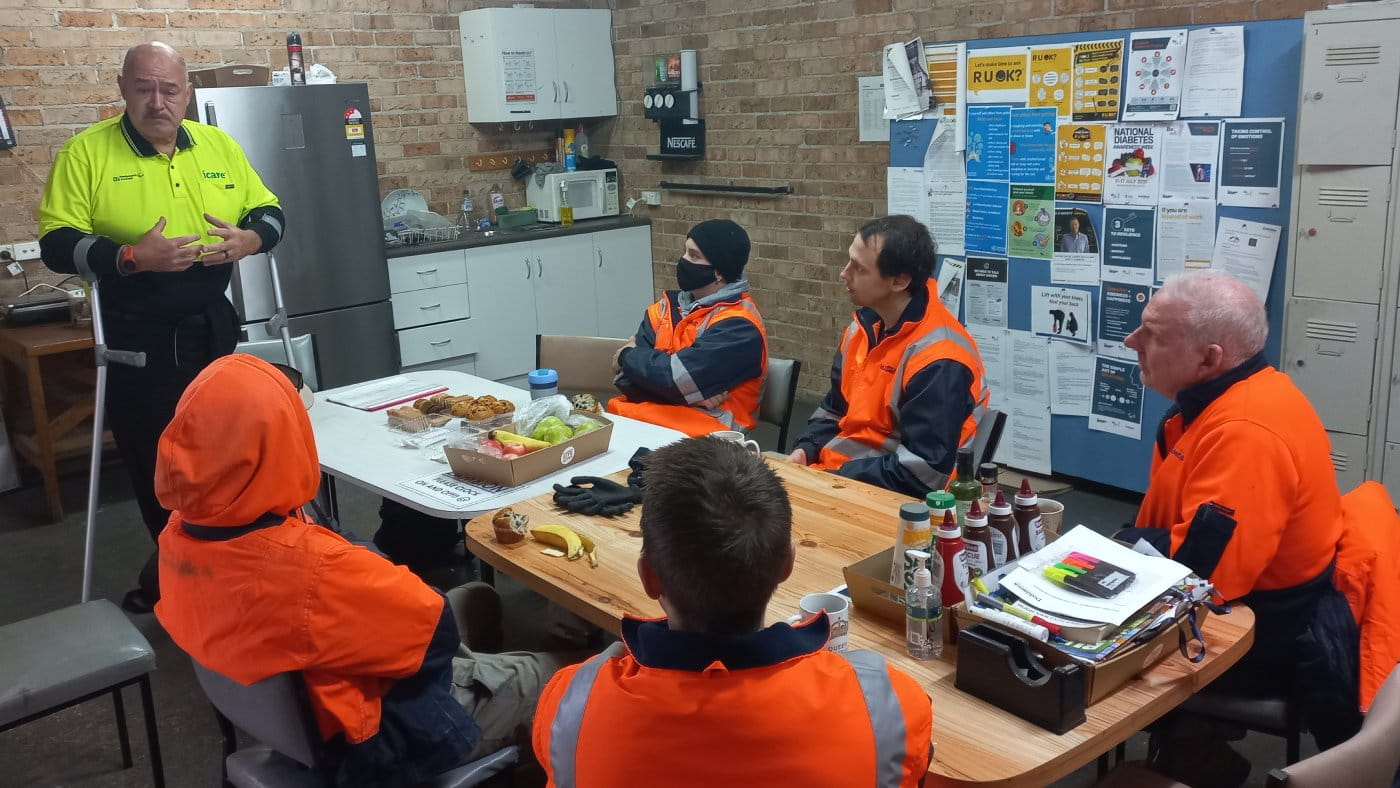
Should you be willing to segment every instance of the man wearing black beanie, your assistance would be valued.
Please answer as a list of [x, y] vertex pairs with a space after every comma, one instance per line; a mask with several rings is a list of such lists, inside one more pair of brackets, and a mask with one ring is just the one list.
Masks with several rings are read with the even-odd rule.
[[744, 274], [750, 250], [748, 234], [734, 221], [718, 219], [697, 223], [687, 235], [684, 254], [677, 262], [677, 290], [669, 290], [648, 309], [634, 338], [614, 356], [615, 384], [622, 395], [607, 402], [608, 412], [676, 429], [694, 437], [720, 430], [750, 430], [756, 425], [760, 392], [767, 365], [766, 331]]

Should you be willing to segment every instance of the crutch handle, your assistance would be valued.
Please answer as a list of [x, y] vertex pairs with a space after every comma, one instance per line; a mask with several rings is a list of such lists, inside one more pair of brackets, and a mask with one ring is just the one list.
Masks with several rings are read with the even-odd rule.
[[128, 351], [108, 349], [104, 351], [104, 358], [110, 363], [114, 363], [134, 367], [141, 368], [145, 367], [146, 361], [146, 353], [143, 351]]

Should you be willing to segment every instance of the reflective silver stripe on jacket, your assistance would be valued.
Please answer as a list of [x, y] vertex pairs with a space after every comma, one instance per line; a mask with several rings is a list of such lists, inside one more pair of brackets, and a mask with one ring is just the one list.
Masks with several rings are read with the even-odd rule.
[[584, 663], [574, 675], [558, 705], [551, 727], [548, 758], [553, 775], [553, 784], [559, 788], [574, 788], [576, 784], [575, 768], [578, 739], [585, 708], [600, 669], [605, 661], [622, 655], [626, 650], [622, 642], [615, 642], [601, 653]]
[[876, 787], [881, 788], [896, 788], [901, 784], [904, 770], [906, 729], [905, 720], [887, 670], [885, 659], [877, 653], [861, 650], [839, 652], [854, 668], [866, 705], [875, 741]]
[[[699, 389], [691, 374], [676, 353], [671, 355], [671, 375], [678, 392], [684, 396], [687, 405], [693, 406], [707, 399]], [[739, 429], [733, 414], [721, 407], [699, 409], [704, 413], [719, 421], [728, 429]], [[715, 308], [709, 313], [697, 328], [695, 336], [697, 341], [700, 337], [717, 317], [721, 309]], [[755, 320], [761, 322], [761, 317], [755, 305], [748, 299], [741, 299], [736, 303], [751, 314]], [[758, 401], [762, 401], [762, 390], [766, 383], [766, 348], [763, 374], [760, 378], [760, 395]], [[749, 415], [757, 417], [756, 411]]]

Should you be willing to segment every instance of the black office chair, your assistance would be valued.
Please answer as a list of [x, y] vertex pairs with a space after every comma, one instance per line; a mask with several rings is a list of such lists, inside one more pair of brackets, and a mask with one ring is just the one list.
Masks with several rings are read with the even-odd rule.
[[973, 443], [974, 466], [993, 461], [1004, 427], [1007, 413], [989, 408], [979, 422], [977, 431]]
[[[279, 674], [246, 686], [191, 660], [200, 685], [215, 708], [224, 740], [224, 783], [238, 788], [312, 788], [334, 785], [334, 774], [322, 767], [325, 761], [323, 746], [301, 674], [297, 672]], [[468, 788], [479, 784], [515, 764], [519, 758], [518, 747], [512, 746], [434, 777], [418, 788]], [[258, 740], [260, 745], [238, 749], [235, 725]]]
[[779, 453], [786, 453], [789, 427], [794, 406], [801, 365], [799, 360], [769, 357], [767, 374], [759, 406], [759, 420], [769, 422], [778, 426], [779, 430], [777, 449]]

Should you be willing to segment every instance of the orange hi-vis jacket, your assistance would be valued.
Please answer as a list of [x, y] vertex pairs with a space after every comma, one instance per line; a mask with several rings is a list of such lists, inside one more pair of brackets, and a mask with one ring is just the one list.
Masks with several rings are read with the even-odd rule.
[[[748, 430], [756, 427], [760, 397], [767, 369], [767, 335], [757, 306], [748, 293], [747, 281], [740, 280], [705, 298], [683, 315], [678, 291], [669, 291], [648, 309], [636, 335], [637, 346], [624, 352], [619, 361], [621, 369], [616, 383], [623, 396], [608, 400], [608, 412], [683, 431], [692, 438], [720, 430]], [[711, 408], [703, 402], [726, 392], [729, 398]]]
[[[845, 331], [838, 351], [839, 387], [817, 412], [812, 420], [836, 419], [836, 435], [825, 442], [812, 465], [914, 495], [946, 487], [958, 448], [971, 445], [990, 401], [983, 364], [973, 338], [937, 297], [937, 283], [931, 277], [926, 284], [923, 312], [912, 319], [908, 316], [888, 335], [877, 340], [882, 327], [861, 309]], [[918, 384], [938, 362], [951, 362], [962, 367], [955, 376], [942, 369], [928, 381], [935, 399], [912, 406], [910, 401], [924, 392]], [[879, 457], [882, 467], [870, 473], [847, 473], [847, 463]], [[844, 413], [833, 413], [825, 409], [832, 400], [844, 402]], [[907, 481], [903, 483], [883, 465], [893, 465], [902, 470]], [[956, 430], [956, 436], [924, 434], [942, 431], [939, 424]]]
[[534, 750], [553, 788], [611, 788], [615, 786], [667, 786], [673, 788], [712, 786], [853, 786], [919, 786], [931, 759], [932, 710], [928, 697], [915, 680], [891, 667], [874, 652], [854, 650], [838, 654], [824, 649], [830, 627], [824, 614], [792, 627], [782, 623], [750, 635], [727, 638], [668, 629], [664, 621], [623, 620], [623, 641], [587, 662], [560, 670], [543, 691], [534, 720]]
[[161, 598], [154, 612], [175, 643], [203, 666], [247, 685], [289, 671], [302, 671], [321, 734], [328, 739], [341, 732], [352, 745], [368, 739], [380, 729], [381, 699], [399, 680], [416, 674], [444, 610], [444, 599], [407, 570], [291, 513], [313, 497], [321, 480], [312, 430], [301, 399], [281, 372], [251, 356], [235, 355], [216, 360], [189, 385], [160, 441], [155, 486], [162, 505], [174, 511], [159, 540]]
[[[1400, 656], [1400, 521], [1384, 489], [1371, 482], [1343, 496], [1338, 493], [1328, 438], [1316, 411], [1288, 377], [1256, 357], [1218, 383], [1201, 384], [1205, 391], [1188, 425], [1181, 411], [1164, 420], [1153, 459], [1149, 487], [1138, 514], [1137, 526], [1170, 529], [1171, 555], [1196, 569], [1203, 563], [1213, 584], [1227, 600], [1246, 598], [1253, 592], [1283, 591], [1307, 586], [1330, 573], [1330, 584], [1345, 596], [1361, 632], [1360, 654], [1361, 670], [1360, 705], [1364, 710]], [[1198, 507], [1210, 501], [1232, 509], [1236, 525], [1232, 533], [1192, 532]], [[1337, 644], [1339, 648], [1356, 649], [1358, 644]]]

